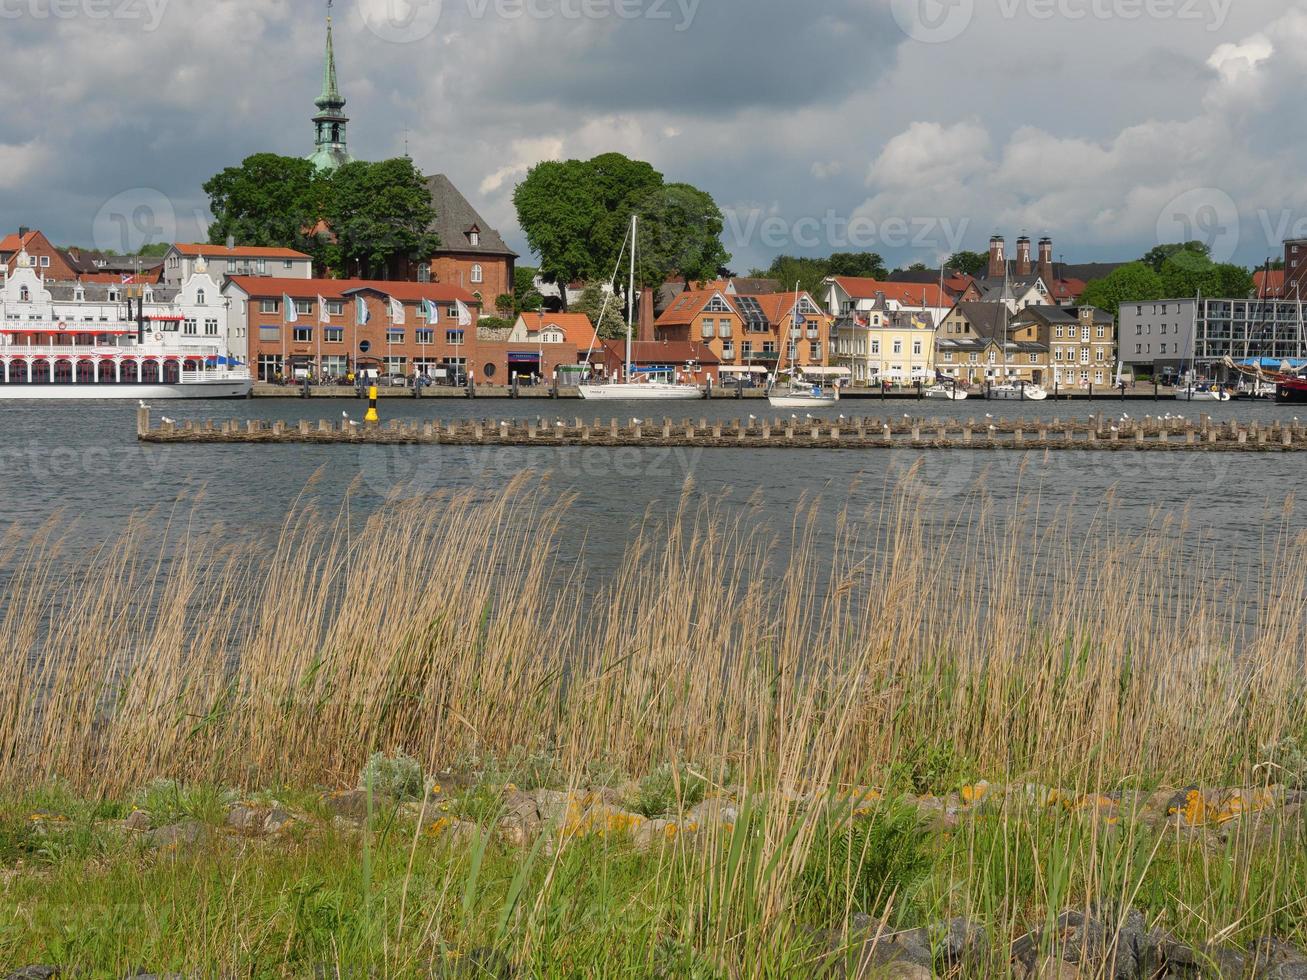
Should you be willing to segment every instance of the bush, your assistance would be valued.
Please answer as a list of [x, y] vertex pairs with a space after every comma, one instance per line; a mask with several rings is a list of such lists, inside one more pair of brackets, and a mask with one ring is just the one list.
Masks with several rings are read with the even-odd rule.
[[359, 788], [371, 790], [374, 794], [388, 797], [400, 802], [420, 799], [423, 792], [423, 778], [421, 766], [417, 761], [401, 753], [392, 758], [378, 752], [373, 755], [364, 766], [359, 776]]
[[673, 812], [678, 808], [689, 809], [701, 802], [705, 798], [709, 784], [705, 778], [691, 771], [690, 767], [684, 764], [677, 766], [665, 764], [640, 780], [636, 792], [625, 801], [631, 810], [648, 818], [654, 818]]
[[840, 921], [848, 914], [862, 913], [876, 917], [891, 905], [899, 915], [912, 908], [917, 890], [931, 869], [930, 835], [918, 811], [909, 805], [887, 805], [873, 815], [849, 821], [830, 817], [817, 831], [799, 881], [803, 901], [820, 922]]
[[1307, 751], [1298, 739], [1290, 737], [1279, 742], [1262, 747], [1258, 754], [1258, 768], [1264, 771], [1267, 778], [1273, 783], [1280, 783], [1295, 789], [1307, 789]]

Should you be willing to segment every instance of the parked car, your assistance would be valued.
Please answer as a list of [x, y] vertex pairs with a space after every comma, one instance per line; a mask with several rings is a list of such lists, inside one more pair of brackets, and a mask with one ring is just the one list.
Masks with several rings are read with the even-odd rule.
[[405, 375], [395, 374], [386, 374], [379, 377], [377, 384], [382, 387], [407, 387], [411, 384], [411, 379]]

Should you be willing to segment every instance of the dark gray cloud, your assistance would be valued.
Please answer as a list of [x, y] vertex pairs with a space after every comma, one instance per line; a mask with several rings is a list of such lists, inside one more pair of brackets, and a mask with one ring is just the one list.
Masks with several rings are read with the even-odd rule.
[[[448, 173], [520, 249], [511, 203], [512, 186], [538, 160], [620, 151], [649, 160], [670, 176], [708, 189], [729, 212], [727, 243], [738, 269], [765, 264], [775, 252], [818, 252], [867, 244], [893, 261], [933, 260], [953, 247], [982, 248], [992, 231], [1052, 233], [1069, 259], [1139, 255], [1178, 206], [1205, 201], [1238, 226], [1233, 254], [1249, 262], [1263, 260], [1276, 234], [1307, 216], [1307, 191], [1297, 172], [1307, 139], [1294, 120], [1307, 48], [1307, 3], [1296, 0], [1202, 0], [1205, 20], [1129, 16], [1131, 0], [1057, 0], [1052, 6], [1019, 0], [980, 0], [944, 44], [911, 39], [898, 26], [909, 0], [337, 0], [337, 48], [355, 155], [380, 159], [409, 149], [421, 168]], [[205, 179], [253, 152], [309, 153], [313, 99], [320, 85], [324, 3], [289, 0], [68, 0], [53, 17], [49, 0], [0, 0], [0, 53], [10, 85], [0, 108], [0, 225], [37, 225], [62, 242], [93, 244], [148, 211], [183, 238], [200, 234]]]

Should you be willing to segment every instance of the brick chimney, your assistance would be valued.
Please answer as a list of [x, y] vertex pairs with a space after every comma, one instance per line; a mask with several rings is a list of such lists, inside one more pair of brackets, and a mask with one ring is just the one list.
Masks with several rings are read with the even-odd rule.
[[1038, 248], [1038, 262], [1037, 271], [1047, 287], [1052, 291], [1055, 278], [1053, 263], [1053, 240], [1046, 236], [1039, 241]]
[[1031, 239], [1024, 234], [1018, 239], [1017, 246], [1016, 275], [1020, 277], [1029, 276], [1033, 271], [1031, 247]]
[[990, 239], [988, 278], [993, 279], [1000, 279], [1004, 277], [1006, 269], [1005, 239], [1000, 235], [995, 235]]
[[637, 337], [640, 342], [652, 342], [654, 338], [655, 307], [654, 298], [654, 290], [650, 288], [643, 288], [640, 295]]

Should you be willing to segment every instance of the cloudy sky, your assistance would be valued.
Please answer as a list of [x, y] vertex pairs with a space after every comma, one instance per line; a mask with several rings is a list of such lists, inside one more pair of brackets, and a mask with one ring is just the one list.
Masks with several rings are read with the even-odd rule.
[[[526, 251], [510, 202], [514, 185], [536, 161], [618, 151], [650, 161], [668, 176], [709, 190], [727, 214], [726, 244], [741, 272], [781, 251], [805, 254], [868, 248], [897, 264], [935, 260], [959, 248], [983, 250], [992, 233], [1050, 235], [1068, 262], [1136, 257], [1158, 240], [1205, 238], [1219, 257], [1260, 264], [1288, 234], [1307, 234], [1307, 129], [1298, 106], [1307, 68], [1307, 0], [335, 0], [337, 55], [354, 156], [377, 160], [409, 149], [422, 170], [447, 173], [520, 251]], [[0, 225], [41, 227], [58, 242], [124, 249], [147, 237], [197, 237], [207, 216], [201, 184], [218, 170], [260, 150], [301, 155], [311, 152], [313, 99], [320, 87], [325, 5], [321, 0], [0, 0], [0, 56], [10, 82], [0, 113]]]

